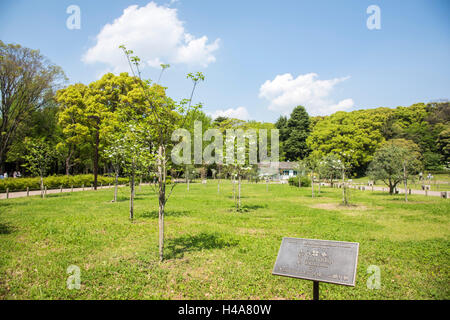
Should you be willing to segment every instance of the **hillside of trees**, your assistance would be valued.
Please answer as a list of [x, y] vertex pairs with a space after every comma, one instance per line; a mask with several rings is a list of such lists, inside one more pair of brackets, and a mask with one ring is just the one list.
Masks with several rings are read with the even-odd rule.
[[[450, 104], [446, 102], [424, 104], [419, 103], [406, 107], [389, 108], [383, 107], [345, 112], [341, 111], [328, 116], [322, 116], [307, 118], [303, 107], [297, 107], [289, 117], [280, 117], [275, 126], [280, 130], [281, 150], [281, 157], [285, 160], [293, 161], [301, 159], [310, 154], [324, 156], [331, 153], [346, 157], [353, 172], [359, 175], [364, 174], [376, 151], [384, 141], [396, 139], [404, 139], [414, 142], [419, 147], [421, 160], [424, 170], [433, 171], [441, 171], [450, 165]], [[299, 117], [304, 121], [299, 125], [293, 125], [300, 122]]]

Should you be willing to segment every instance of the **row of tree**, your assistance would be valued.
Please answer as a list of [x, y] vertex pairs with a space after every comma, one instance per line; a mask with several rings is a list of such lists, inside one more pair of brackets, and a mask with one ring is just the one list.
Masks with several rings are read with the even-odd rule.
[[420, 103], [407, 107], [367, 109], [348, 112], [337, 112], [329, 116], [309, 117], [304, 107], [300, 106], [294, 109], [290, 117], [280, 117], [275, 125], [280, 131], [281, 144], [280, 148], [281, 158], [290, 161], [306, 158], [311, 153], [321, 156], [329, 154], [338, 154], [344, 161], [349, 162], [353, 174], [364, 175], [370, 163], [373, 159], [376, 151], [384, 142], [394, 139], [403, 139], [415, 143], [419, 149], [420, 158], [425, 170], [438, 171], [450, 166], [450, 102], [439, 102], [426, 104]]

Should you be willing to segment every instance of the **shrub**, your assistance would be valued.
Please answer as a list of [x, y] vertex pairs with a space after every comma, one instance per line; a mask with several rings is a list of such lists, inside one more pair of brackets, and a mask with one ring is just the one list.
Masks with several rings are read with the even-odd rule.
[[[49, 189], [56, 189], [61, 187], [65, 188], [76, 187], [83, 187], [81, 186], [90, 187], [94, 182], [94, 177], [91, 173], [87, 175], [63, 176], [49, 176], [44, 178], [44, 185]], [[5, 192], [8, 187], [10, 192], [19, 191], [26, 191], [27, 187], [31, 190], [40, 190], [40, 177], [34, 177], [32, 178], [9, 178], [0, 180], [0, 192]], [[98, 176], [98, 185], [104, 184], [102, 185], [104, 186], [109, 184], [114, 185], [114, 177]], [[119, 184], [127, 184], [130, 180], [127, 178], [119, 178]]]
[[[309, 178], [305, 176], [302, 176], [300, 177], [301, 181], [301, 187], [309, 187], [311, 186], [311, 182]], [[299, 183], [299, 177], [292, 177], [288, 179], [289, 185], [293, 186], [298, 187]]]

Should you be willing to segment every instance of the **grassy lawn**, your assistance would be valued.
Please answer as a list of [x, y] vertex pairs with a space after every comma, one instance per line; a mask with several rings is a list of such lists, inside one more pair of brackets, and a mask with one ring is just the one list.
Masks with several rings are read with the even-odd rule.
[[[209, 181], [207, 185], [191, 184], [189, 193], [184, 185], [177, 186], [167, 205], [165, 262], [158, 263], [158, 236], [157, 197], [147, 185], [138, 191], [135, 205], [136, 219], [131, 223], [128, 218], [128, 188], [121, 188], [118, 203], [111, 203], [113, 189], [50, 195], [44, 201], [38, 197], [0, 200], [0, 298], [7, 299], [312, 299], [312, 282], [270, 275], [283, 237], [296, 237], [360, 242], [360, 250], [355, 288], [321, 283], [321, 299], [450, 299], [449, 265], [450, 261], [450, 201], [436, 197], [410, 195], [408, 203], [403, 202], [403, 195], [392, 196], [379, 192], [351, 191], [352, 208], [339, 206], [341, 196], [340, 189], [323, 188], [320, 197], [311, 198], [309, 189], [291, 187], [287, 185], [270, 185], [267, 193], [265, 184], [244, 184], [242, 188], [244, 212], [238, 213], [233, 210], [232, 187], [229, 181], [222, 182], [220, 196], [215, 182]], [[81, 268], [81, 290], [66, 289], [67, 269], [72, 264]], [[370, 276], [366, 271], [371, 264], [381, 268], [381, 290], [369, 290], [365, 283]]]

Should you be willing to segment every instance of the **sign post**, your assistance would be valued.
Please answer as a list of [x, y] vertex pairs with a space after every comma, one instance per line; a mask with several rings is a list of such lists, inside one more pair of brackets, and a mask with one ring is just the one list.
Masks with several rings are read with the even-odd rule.
[[319, 300], [319, 283], [322, 282], [348, 286], [355, 286], [357, 263], [359, 248], [359, 243], [351, 242], [323, 240], [296, 238], [283, 238], [272, 273], [274, 275], [290, 277], [309, 280], [313, 280], [313, 300]]

